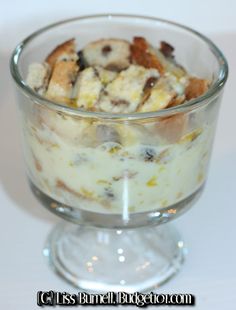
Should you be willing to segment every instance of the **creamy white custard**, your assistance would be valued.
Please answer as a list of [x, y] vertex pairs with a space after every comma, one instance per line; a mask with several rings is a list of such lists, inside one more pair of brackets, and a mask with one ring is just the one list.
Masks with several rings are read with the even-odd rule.
[[[51, 127], [44, 123], [37, 127], [28, 120], [25, 124], [24, 132], [28, 148], [26, 153], [27, 163], [33, 181], [38, 188], [54, 199], [73, 207], [101, 213], [114, 213], [118, 214], [143, 212], [165, 208], [174, 204], [190, 195], [200, 187], [204, 182], [209, 154], [208, 152], [212, 138], [211, 127], [198, 128], [187, 133], [176, 143], [169, 144], [163, 143], [147, 144], [141, 143], [138, 136], [125, 146], [115, 142], [104, 142], [94, 146], [87, 146], [79, 142], [80, 134], [86, 132], [91, 135], [93, 125], [86, 127], [85, 123], [80, 123], [77, 129], [77, 136], [68, 138], [69, 131], [63, 136], [60, 131], [55, 130], [56, 126]], [[67, 125], [73, 129], [74, 123], [70, 121]], [[147, 136], [146, 142], [151, 142], [150, 137]], [[129, 135], [124, 124], [123, 130]]]

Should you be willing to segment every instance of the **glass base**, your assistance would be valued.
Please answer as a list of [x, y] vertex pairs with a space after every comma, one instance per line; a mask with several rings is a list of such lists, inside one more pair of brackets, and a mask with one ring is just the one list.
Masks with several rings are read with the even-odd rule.
[[115, 230], [91, 228], [85, 227], [63, 222], [55, 227], [50, 234], [43, 254], [47, 256], [51, 265], [56, 272], [65, 279], [77, 287], [95, 292], [119, 291], [132, 292], [138, 291], [140, 292], [157, 287], [171, 278], [180, 268], [184, 260], [186, 249], [182, 240], [174, 228], [169, 224], [153, 227], [148, 227], [130, 230]]

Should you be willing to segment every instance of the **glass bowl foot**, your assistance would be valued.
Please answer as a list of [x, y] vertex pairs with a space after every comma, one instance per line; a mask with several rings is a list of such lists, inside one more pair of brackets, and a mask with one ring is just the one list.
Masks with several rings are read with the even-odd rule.
[[57, 273], [75, 286], [87, 290], [97, 292], [118, 291], [133, 292], [137, 291], [141, 292], [153, 288], [157, 287], [171, 278], [180, 268], [184, 260], [185, 254], [185, 250], [184, 243], [175, 229], [169, 224], [158, 226], [133, 229], [117, 230], [90, 228], [83, 226], [79, 226], [69, 223], [63, 222], [55, 227], [50, 234], [44, 251], [44, 255], [48, 257], [50, 264]]

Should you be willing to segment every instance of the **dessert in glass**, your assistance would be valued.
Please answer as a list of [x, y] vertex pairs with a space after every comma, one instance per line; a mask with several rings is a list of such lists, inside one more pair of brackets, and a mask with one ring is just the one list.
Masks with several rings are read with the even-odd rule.
[[209, 39], [186, 27], [167, 21], [155, 18], [123, 15], [97, 15], [76, 18], [60, 22], [37, 31], [18, 45], [13, 53], [11, 61], [11, 72], [18, 88], [17, 92], [23, 136], [24, 154], [29, 181], [32, 191], [45, 207], [65, 220], [54, 228], [47, 241], [44, 251], [54, 269], [63, 277], [80, 288], [97, 291], [141, 291], [157, 286], [171, 278], [180, 268], [184, 260], [185, 246], [177, 231], [168, 224], [162, 225], [185, 212], [199, 196], [205, 184], [223, 86], [227, 78], [227, 63], [221, 52]]

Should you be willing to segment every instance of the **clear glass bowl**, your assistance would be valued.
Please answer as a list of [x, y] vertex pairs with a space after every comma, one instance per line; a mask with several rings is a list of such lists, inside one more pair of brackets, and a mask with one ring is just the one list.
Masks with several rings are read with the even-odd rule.
[[[164, 282], [178, 271], [184, 259], [184, 243], [175, 230], [167, 225], [159, 226], [159, 224], [168, 222], [185, 212], [199, 196], [205, 184], [223, 86], [227, 78], [227, 63], [221, 52], [209, 39], [186, 27], [156, 18], [122, 15], [98, 15], [77, 18], [57, 23], [36, 32], [19, 44], [14, 51], [11, 60], [11, 73], [18, 87], [17, 92], [23, 135], [24, 153], [28, 176], [32, 190], [44, 206], [67, 221], [56, 227], [49, 237], [44, 252], [57, 272], [75, 285], [85, 289], [100, 291], [136, 291], [145, 290]], [[156, 112], [125, 114], [112, 114], [100, 112], [88, 112], [57, 104], [46, 99], [31, 90], [25, 83], [28, 67], [33, 62], [41, 62], [56, 45], [73, 37], [77, 39], [79, 49], [89, 42], [102, 38], [121, 38], [130, 40], [136, 35], [145, 37], [152, 45], [157, 46], [162, 39], [174, 46], [177, 61], [193, 74], [212, 80], [211, 87], [203, 96], [178, 106]]]

